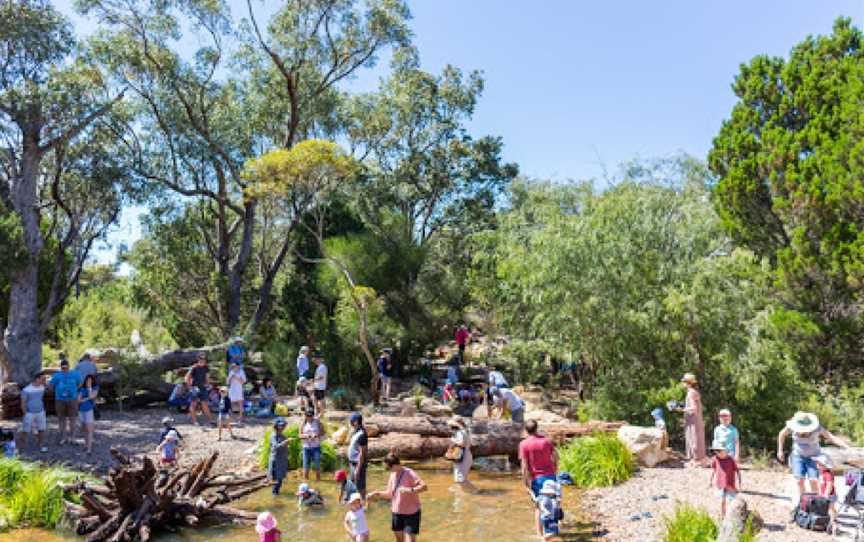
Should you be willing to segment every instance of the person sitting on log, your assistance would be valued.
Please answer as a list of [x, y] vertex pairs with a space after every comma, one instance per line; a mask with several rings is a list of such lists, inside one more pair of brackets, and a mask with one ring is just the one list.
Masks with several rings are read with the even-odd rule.
[[165, 467], [176, 467], [179, 461], [180, 454], [180, 450], [178, 442], [178, 434], [174, 431], [170, 431], [157, 448], [157, 450], [160, 454], [160, 463]]
[[322, 506], [324, 505], [324, 499], [317, 490], [313, 489], [306, 483], [301, 483], [298, 487], [298, 491], [294, 494], [298, 497], [298, 504], [301, 508], [305, 507]]
[[257, 415], [260, 417], [272, 416], [275, 412], [276, 391], [271, 377], [265, 377], [258, 389], [259, 400], [258, 401], [258, 411]]

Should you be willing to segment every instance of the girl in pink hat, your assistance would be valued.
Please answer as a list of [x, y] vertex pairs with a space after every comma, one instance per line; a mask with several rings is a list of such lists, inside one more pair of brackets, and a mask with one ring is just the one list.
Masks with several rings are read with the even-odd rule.
[[271, 512], [265, 511], [258, 515], [255, 529], [259, 536], [259, 542], [281, 542], [281, 533], [277, 528], [277, 523], [276, 519]]

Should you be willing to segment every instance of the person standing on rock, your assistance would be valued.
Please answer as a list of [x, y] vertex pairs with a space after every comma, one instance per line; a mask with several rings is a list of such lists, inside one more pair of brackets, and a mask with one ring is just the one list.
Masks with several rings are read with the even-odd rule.
[[363, 424], [363, 416], [358, 412], [353, 412], [349, 419], [349, 424], [353, 430], [349, 442], [347, 457], [349, 462], [350, 478], [359, 493], [365, 497], [366, 495], [366, 477], [368, 461], [368, 436], [365, 428]]
[[59, 444], [72, 443], [75, 433], [75, 420], [78, 416], [78, 390], [81, 384], [81, 376], [75, 371], [70, 371], [68, 359], [62, 358], [60, 362], [60, 371], [54, 374], [49, 382], [49, 386], [54, 392], [55, 408], [58, 419], [60, 438]]
[[197, 424], [197, 412], [199, 405], [209, 422], [213, 423], [213, 418], [209, 406], [209, 370], [206, 355], [202, 352], [198, 354], [196, 365], [189, 369], [186, 375], [185, 379], [190, 388], [192, 388], [192, 399], [189, 410], [191, 418], [193, 424]]
[[399, 457], [391, 451], [385, 458], [384, 462], [390, 472], [387, 488], [382, 491], [371, 492], [368, 496], [368, 500], [383, 499], [391, 501], [391, 526], [396, 542], [418, 542], [421, 520], [421, 502], [418, 494], [427, 490], [427, 485], [416, 472], [409, 468], [402, 466]]
[[471, 434], [465, 419], [458, 416], [448, 421], [448, 425], [454, 432], [451, 441], [454, 446], [459, 447], [462, 451], [462, 457], [457, 461], [453, 461], [453, 466], [454, 480], [463, 491], [474, 492], [478, 489], [468, 479], [471, 468], [473, 464], [473, 457], [471, 449]]
[[465, 359], [464, 357], [465, 351], [467, 345], [470, 340], [471, 335], [464, 323], [459, 325], [455, 332], [455, 341], [456, 341], [459, 353], [459, 358], [460, 362], [464, 363]]
[[799, 491], [799, 496], [805, 492], [805, 479], [810, 479], [810, 493], [819, 493], [818, 480], [819, 474], [817, 465], [814, 459], [821, 454], [820, 440], [824, 439], [844, 449], [849, 449], [848, 445], [821, 426], [818, 417], [814, 414], [806, 412], [796, 412], [794, 416], [786, 422], [785, 426], [778, 435], [777, 446], [777, 458], [781, 463], [785, 463], [784, 444], [786, 438], [791, 435], [793, 443], [792, 451], [789, 457], [789, 466], [797, 483]]
[[273, 427], [269, 442], [270, 444], [267, 473], [270, 479], [274, 482], [272, 490], [272, 495], [278, 495], [280, 491], [283, 481], [287, 474], [289, 465], [288, 456], [288, 447], [289, 441], [283, 433], [287, 425], [284, 418], [279, 417], [274, 420]]
[[328, 373], [328, 369], [324, 362], [323, 356], [320, 352], [316, 352], [313, 357], [313, 360], [316, 365], [313, 382], [313, 388], [316, 414], [319, 418], [323, 415], [325, 408], [327, 384]]
[[309, 378], [309, 374], [310, 367], [308, 355], [309, 353], [309, 347], [304, 345], [300, 347], [299, 353], [296, 360], [296, 364], [297, 376], [298, 380], [302, 378]]
[[[519, 458], [521, 465], [521, 473], [523, 482], [533, 501], [538, 497], [543, 486], [546, 481], [556, 482], [558, 458], [554, 443], [546, 437], [538, 433], [538, 423], [534, 420], [529, 420], [525, 425], [526, 438], [519, 445]], [[536, 531], [539, 536], [543, 537], [543, 526], [538, 508], [535, 514]]]
[[686, 373], [680, 381], [687, 390], [684, 407], [677, 410], [684, 413], [684, 424], [687, 465], [691, 467], [698, 466], [706, 467], [706, 460], [705, 431], [703, 417], [703, 408], [696, 378], [692, 373]]

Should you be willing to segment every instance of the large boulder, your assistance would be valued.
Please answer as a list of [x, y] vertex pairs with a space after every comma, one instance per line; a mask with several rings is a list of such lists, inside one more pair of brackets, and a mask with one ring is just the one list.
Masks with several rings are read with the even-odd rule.
[[634, 455], [638, 464], [651, 468], [662, 462], [666, 461], [669, 457], [667, 450], [663, 447], [664, 437], [663, 431], [652, 427], [645, 427], [625, 425], [619, 428], [617, 434], [618, 438], [624, 442], [627, 447]]

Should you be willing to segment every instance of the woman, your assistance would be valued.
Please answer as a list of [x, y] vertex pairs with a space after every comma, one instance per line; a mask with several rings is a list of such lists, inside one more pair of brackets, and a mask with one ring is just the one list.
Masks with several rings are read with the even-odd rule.
[[263, 379], [258, 391], [259, 395], [259, 410], [268, 410], [272, 415], [275, 411], [275, 405], [276, 391], [271, 378], [267, 377]]
[[308, 481], [308, 476], [311, 464], [314, 464], [316, 472], [316, 481], [320, 481], [321, 467], [321, 440], [325, 435], [325, 431], [323, 425], [319, 420], [315, 418], [313, 409], [309, 408], [305, 410], [305, 418], [300, 427], [299, 436], [302, 442], [303, 460], [303, 479]]
[[94, 375], [91, 374], [86, 376], [79, 391], [78, 398], [78, 402], [79, 418], [82, 425], [82, 430], [85, 436], [85, 441], [84, 445], [86, 454], [91, 454], [95, 424], [94, 410], [98, 391]]
[[385, 457], [385, 464], [390, 472], [387, 489], [370, 493], [367, 500], [382, 499], [391, 500], [391, 526], [396, 542], [417, 542], [420, 530], [421, 511], [419, 494], [427, 489], [427, 485], [413, 470], [401, 465], [398, 457], [392, 452]]
[[288, 447], [289, 441], [283, 433], [287, 425], [285, 420], [281, 417], [274, 420], [273, 429], [270, 439], [270, 449], [268, 465], [268, 474], [270, 478], [274, 483], [272, 490], [273, 495], [278, 495], [283, 481], [287, 474], [288, 468]]
[[462, 458], [458, 461], [453, 462], [454, 481], [458, 484], [461, 489], [472, 492], [476, 491], [476, 487], [468, 480], [468, 476], [473, 463], [473, 458], [471, 450], [471, 435], [464, 418], [457, 416], [449, 421], [448, 426], [455, 431], [451, 439], [453, 445], [462, 450]]
[[822, 427], [819, 422], [818, 418], [815, 414], [804, 412], [796, 412], [794, 416], [788, 421], [778, 435], [777, 448], [777, 457], [780, 462], [784, 463], [785, 455], [783, 449], [786, 437], [791, 434], [793, 442], [792, 452], [789, 457], [789, 465], [793, 475], [797, 482], [799, 495], [804, 493], [804, 482], [805, 478], [810, 480], [810, 492], [819, 494], [818, 487], [819, 472], [814, 458], [821, 455], [820, 438], [824, 438], [825, 440], [845, 449], [850, 448], [847, 444]]
[[688, 461], [687, 465], [691, 467], [696, 466], [707, 466], [706, 459], [705, 434], [701, 396], [697, 388], [698, 382], [695, 376], [691, 373], [686, 373], [680, 381], [687, 390], [684, 409], [677, 409], [684, 414], [684, 423], [686, 454]]

